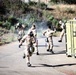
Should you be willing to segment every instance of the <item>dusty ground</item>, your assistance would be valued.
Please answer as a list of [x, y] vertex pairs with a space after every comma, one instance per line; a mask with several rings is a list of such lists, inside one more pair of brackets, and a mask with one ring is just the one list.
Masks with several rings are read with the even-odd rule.
[[49, 7], [49, 11], [47, 11], [55, 16], [53, 17], [60, 18], [66, 18], [71, 19], [75, 17], [76, 16], [76, 12], [75, 8], [76, 10], [76, 5], [68, 5], [64, 4], [66, 5], [62, 4], [57, 4], [59, 5], [55, 4], [57, 5], [51, 5], [47, 7]]
[[58, 41], [59, 37], [53, 37], [54, 47], [54, 49], [53, 49], [55, 53], [56, 54], [53, 54], [49, 52], [46, 51], [46, 45], [45, 38], [39, 38], [38, 41], [38, 46], [39, 44], [38, 48], [40, 55], [36, 55], [36, 51], [31, 58], [31, 62], [32, 66], [31, 67], [27, 67], [26, 62], [26, 60], [22, 58], [24, 51], [24, 45], [20, 47], [22, 48], [18, 48], [19, 43], [18, 41], [16, 42], [11, 43], [6, 45], [0, 46], [0, 75], [76, 75], [76, 59], [73, 57], [67, 57], [65, 51], [66, 53], [65, 44], [65, 37], [62, 42], [63, 43], [59, 43]]

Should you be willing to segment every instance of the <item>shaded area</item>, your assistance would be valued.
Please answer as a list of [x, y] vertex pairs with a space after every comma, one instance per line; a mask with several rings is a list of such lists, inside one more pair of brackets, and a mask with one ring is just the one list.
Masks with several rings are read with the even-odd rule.
[[50, 52], [48, 53], [39, 53], [40, 56], [51, 55], [53, 54]]
[[46, 10], [51, 11], [56, 10], [52, 8], [47, 8]]
[[47, 47], [47, 45], [38, 45], [38, 47]]
[[76, 65], [76, 63], [72, 63], [68, 64], [63, 64], [53, 65], [45, 64], [41, 64], [36, 66], [32, 65], [31, 67], [35, 67], [33, 68], [38, 67], [54, 67], [52, 68], [57, 67], [67, 66], [71, 66]]
[[59, 47], [59, 45], [54, 45], [54, 47]]
[[10, 68], [5, 66], [4, 66], [0, 66], [0, 68]]
[[0, 6], [0, 14], [5, 14], [6, 12], [6, 11], [5, 7]]
[[60, 51], [54, 54], [66, 54], [66, 50], [62, 50], [64, 51]]
[[45, 67], [57, 67], [68, 66], [76, 65], [76, 63], [72, 63], [70, 64], [64, 64], [54, 65], [42, 64], [40, 65], [43, 65]]
[[[51, 55], [55, 55], [62, 54], [66, 54], [66, 50], [62, 50], [64, 51], [54, 52], [54, 54], [51, 53], [53, 52], [44, 53], [39, 53], [40, 56]], [[45, 51], [47, 52], [47, 50]], [[53, 49], [53, 51], [54, 51], [54, 50]]]

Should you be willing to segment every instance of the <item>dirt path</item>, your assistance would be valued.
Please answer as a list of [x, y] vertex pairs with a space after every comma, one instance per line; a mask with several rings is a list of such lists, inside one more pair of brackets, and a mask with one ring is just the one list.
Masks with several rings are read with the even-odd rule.
[[37, 39], [39, 40], [39, 47], [38, 47], [40, 55], [37, 56], [35, 51], [31, 59], [31, 61], [32, 66], [31, 67], [27, 67], [25, 59], [22, 58], [24, 49], [23, 45], [21, 48], [18, 48], [19, 43], [18, 42], [14, 42], [3, 46], [0, 46], [0, 75], [76, 75], [76, 59], [71, 57], [72, 58], [68, 58], [65, 53], [65, 43], [64, 39], [62, 43], [56, 42], [58, 41], [58, 37], [55, 37], [53, 38], [54, 42], [54, 50], [55, 54], [50, 53], [46, 51], [46, 47], [45, 38], [41, 38]]

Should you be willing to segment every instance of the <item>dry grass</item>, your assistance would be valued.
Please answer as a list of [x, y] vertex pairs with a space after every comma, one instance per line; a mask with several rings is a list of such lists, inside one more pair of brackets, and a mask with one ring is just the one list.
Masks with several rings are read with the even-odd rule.
[[[56, 5], [53, 5], [49, 6], [49, 8], [50, 10], [46, 11], [54, 15], [55, 18], [64, 18], [71, 19], [75, 17], [76, 15], [76, 5], [67, 5], [60, 4]], [[53, 10], [51, 10], [51, 9], [52, 9]]]
[[9, 31], [0, 27], [0, 45], [6, 44], [17, 40], [17, 35], [13, 33], [9, 32]]

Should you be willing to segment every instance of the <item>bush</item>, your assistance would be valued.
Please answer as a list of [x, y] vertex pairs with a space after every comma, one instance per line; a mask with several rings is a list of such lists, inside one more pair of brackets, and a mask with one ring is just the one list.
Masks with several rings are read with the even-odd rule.
[[37, 4], [37, 2], [31, 1], [30, 0], [29, 5], [34, 6], [38, 5]]
[[11, 26], [13, 26], [19, 21], [13, 16], [9, 16], [8, 18], [8, 22], [10, 22]]
[[0, 21], [0, 27], [2, 27], [3, 23], [3, 22]]
[[40, 8], [42, 9], [46, 9], [47, 7], [48, 6], [44, 3], [40, 3]]
[[57, 3], [59, 1], [57, 0], [50, 0], [50, 2]]
[[20, 24], [24, 24], [26, 28], [28, 26], [27, 22], [20, 18], [17, 18], [17, 19]]
[[[60, 27], [59, 22], [56, 18], [55, 19], [53, 15], [49, 14], [48, 16], [47, 14], [48, 25], [51, 25], [52, 22], [53, 28], [57, 28], [55, 29], [59, 31], [61, 30]], [[51, 22], [51, 23], [50, 24], [50, 22]]]
[[25, 9], [29, 7], [29, 4], [23, 2], [21, 8], [22, 6], [22, 10], [25, 11]]
[[63, 3], [72, 4], [76, 4], [76, 0], [50, 0], [50, 2], [57, 3]]
[[74, 13], [76, 12], [71, 8], [67, 8], [67, 10], [66, 8], [64, 12], [73, 14]]
[[51, 16], [47, 19], [51, 21], [54, 19], [53, 15], [48, 15]]
[[9, 30], [11, 27], [11, 23], [7, 21], [3, 24], [3, 27]]

